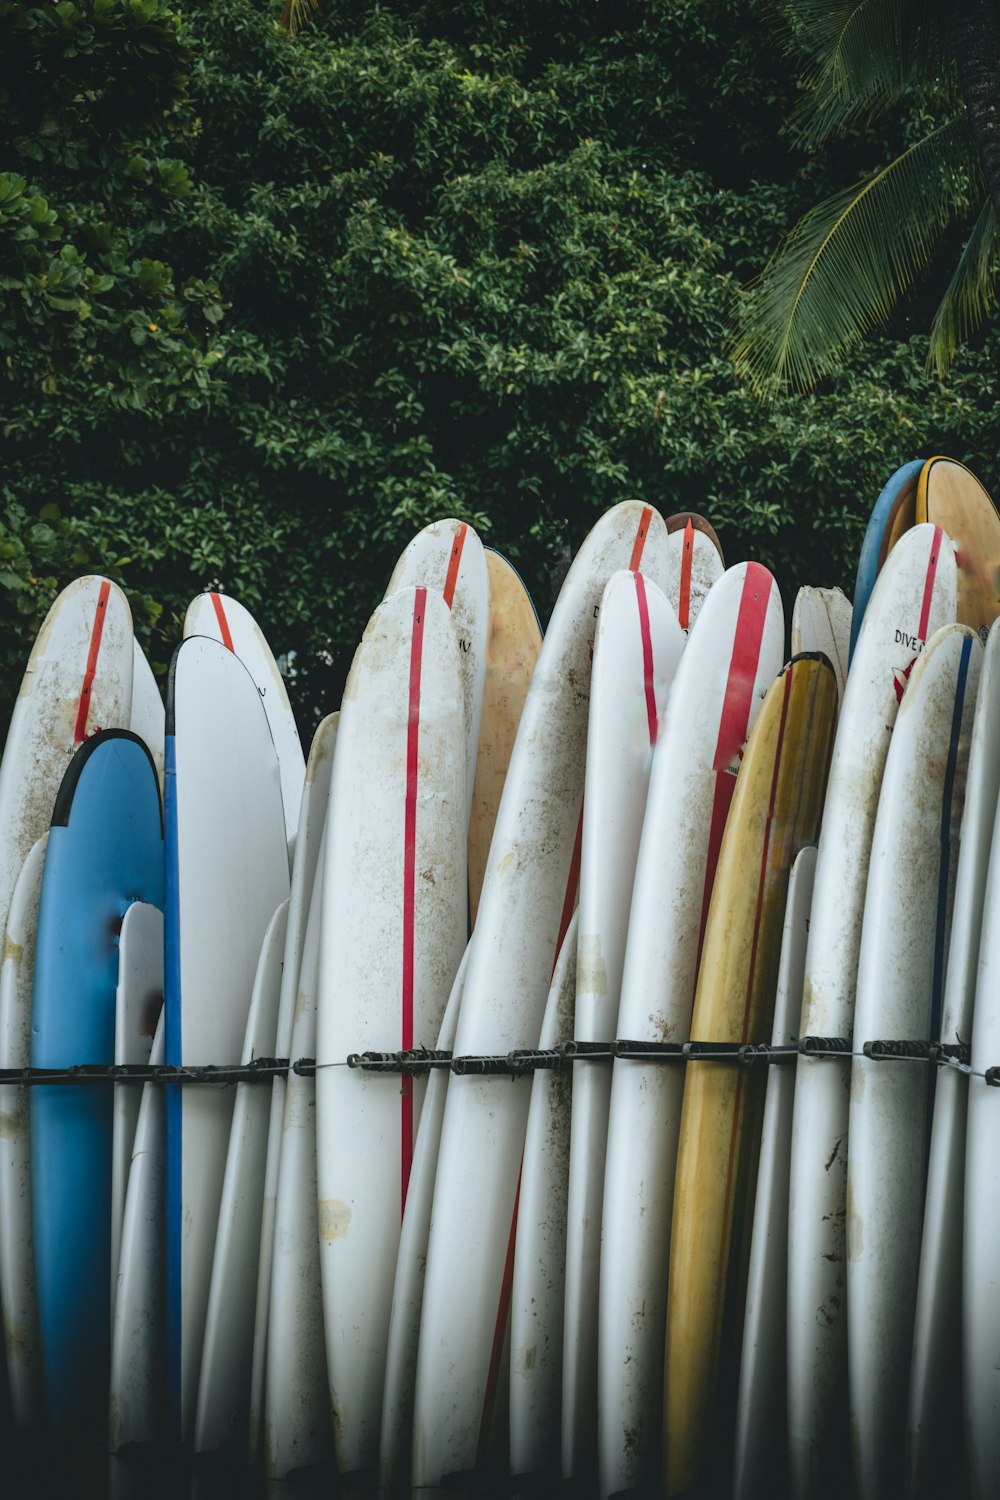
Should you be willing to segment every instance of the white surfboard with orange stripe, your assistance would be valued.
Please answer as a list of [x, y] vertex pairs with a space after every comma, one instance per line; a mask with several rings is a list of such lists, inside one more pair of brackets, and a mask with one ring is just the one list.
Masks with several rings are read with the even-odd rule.
[[466, 944], [467, 897], [466, 864], [467, 791], [463, 688], [459, 648], [449, 609], [441, 594], [422, 586], [394, 591], [379, 606], [367, 627], [345, 687], [333, 769], [324, 871], [317, 1042], [317, 1175], [324, 1323], [338, 1466], [344, 1474], [373, 1469], [377, 1463], [389, 1318], [399, 1236], [426, 1078], [345, 1067], [349, 1054], [434, 1047], [451, 986]]
[[284, 681], [267, 641], [252, 614], [229, 594], [207, 592], [195, 597], [187, 607], [182, 636], [202, 635], [219, 641], [241, 660], [255, 682], [263, 704], [278, 757], [285, 822], [290, 852], [294, 845], [305, 773], [305, 758]]
[[693, 625], [712, 586], [722, 574], [725, 566], [722, 551], [714, 532], [702, 518], [692, 513], [683, 513], [668, 520], [669, 571], [665, 584], [665, 591], [675, 610], [680, 627], [686, 634]]
[[[765, 693], [782, 665], [784, 626], [781, 599], [770, 572], [757, 563], [743, 563], [726, 571], [708, 595], [674, 678], [654, 756], [633, 892], [617, 1028], [618, 1037], [636, 1042], [681, 1043], [688, 1040], [701, 945], [722, 836], [745, 741]], [[660, 1461], [665, 1309], [674, 1173], [683, 1088], [682, 1067], [617, 1057], [613, 1065], [604, 1191], [598, 1322], [599, 1483], [602, 1496], [654, 1482]]]
[[[889, 554], [866, 609], [847, 680], [833, 754], [818, 855], [806, 965], [800, 1035], [848, 1039], [852, 1033], [864, 899], [879, 790], [896, 713], [911, 670], [929, 634], [955, 619], [957, 592], [956, 550], [940, 528], [924, 524], [907, 531]], [[790, 1173], [788, 1285], [788, 1412], [792, 1492], [799, 1496], [841, 1495], [850, 1489], [850, 1444], [847, 1409], [846, 1267], [847, 1157], [850, 1061], [803, 1057], [797, 1060]]]
[[[576, 903], [592, 645], [601, 598], [609, 577], [622, 566], [663, 577], [668, 543], [663, 521], [651, 507], [627, 501], [605, 514], [587, 537], [563, 584], [534, 670], [510, 762], [487, 865], [456, 1042], [458, 1055], [496, 1054], [537, 1043], [555, 957]], [[413, 1483], [434, 1486], [445, 1473], [471, 1470], [485, 1463], [493, 1445], [493, 1418], [506, 1378], [502, 1356], [508, 1322], [519, 1177], [530, 1090], [527, 1080], [469, 1075], [450, 1079], [435, 1188], [419, 1344], [414, 1422]], [[506, 1459], [506, 1433], [496, 1433], [496, 1445]]]
[[[633, 884], [658, 726], [685, 643], [684, 613], [643, 573], [616, 573], [605, 590], [595, 643], [589, 718], [580, 885], [580, 946], [577, 967], [574, 1037], [581, 1042], [609, 1042], [615, 1037]], [[611, 1057], [578, 1062], [573, 1070], [566, 1251], [565, 1314], [562, 1350], [562, 1473], [567, 1479], [592, 1474], [596, 1451], [597, 1364], [597, 1307], [605, 1155], [611, 1087]]]

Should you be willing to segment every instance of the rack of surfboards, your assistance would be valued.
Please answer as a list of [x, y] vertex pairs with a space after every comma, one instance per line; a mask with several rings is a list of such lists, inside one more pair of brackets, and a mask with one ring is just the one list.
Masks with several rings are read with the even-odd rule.
[[879, 495], [861, 552], [853, 607], [838, 590], [801, 589], [788, 625], [775, 578], [755, 561], [728, 567], [709, 523], [627, 500], [600, 517], [571, 563], [544, 635], [516, 571], [457, 519], [431, 524], [407, 546], [358, 646], [341, 702], [303, 752], [284, 682], [260, 627], [233, 597], [209, 592], [192, 601], [161, 699], [120, 590], [103, 578], [78, 578], [57, 598], [32, 650], [0, 767], [0, 1277], [2, 1421], [8, 1438], [96, 1450], [220, 1453], [273, 1479], [332, 1471], [388, 1493], [512, 1475], [592, 1494], [863, 1496], [995, 1495], [1000, 1479], [1000, 851], [991, 862], [1000, 779], [1000, 516], [975, 476], [938, 456], [904, 465]]

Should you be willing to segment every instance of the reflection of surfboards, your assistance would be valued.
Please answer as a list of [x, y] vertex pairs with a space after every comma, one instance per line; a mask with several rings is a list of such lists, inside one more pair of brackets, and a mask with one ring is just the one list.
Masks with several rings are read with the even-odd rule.
[[934, 456], [924, 465], [919, 478], [916, 501], [916, 520], [941, 526], [955, 544], [958, 573], [957, 620], [974, 628], [984, 641], [993, 621], [1000, 613], [1000, 517], [988, 492], [974, 474], [955, 460]]
[[[667, 1303], [664, 1412], [665, 1496], [681, 1495], [728, 1479], [749, 1238], [766, 1080], [764, 1071], [735, 1063], [689, 1061], [686, 1065], [676, 1170]], [[824, 657], [796, 656], [769, 689], [748, 739], [726, 824], [713, 885], [691, 1025], [692, 1037], [698, 1041], [745, 1044], [767, 1041], [771, 1033], [785, 900], [792, 860], [818, 833], [837, 706], [836, 676]]]
[[820, 652], [826, 656], [834, 670], [838, 687], [838, 697], [842, 699], [849, 659], [849, 641], [852, 618], [852, 604], [838, 587], [833, 589], [802, 587], [797, 593], [793, 610], [791, 626], [791, 648], [793, 656], [804, 653]]
[[853, 604], [849, 656], [853, 656], [862, 620], [877, 577], [891, 549], [902, 534], [914, 524], [917, 482], [925, 461], [921, 459], [907, 462], [891, 476], [880, 494], [871, 514], [859, 556]]

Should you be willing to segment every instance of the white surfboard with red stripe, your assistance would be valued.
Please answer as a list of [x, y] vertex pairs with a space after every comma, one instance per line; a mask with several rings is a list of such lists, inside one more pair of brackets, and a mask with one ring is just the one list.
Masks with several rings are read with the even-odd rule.
[[440, 593], [449, 607], [459, 646], [464, 694], [466, 750], [466, 788], [470, 808], [473, 793], [485, 677], [490, 608], [489, 578], [484, 550], [476, 532], [466, 523], [451, 518], [428, 525], [410, 541], [393, 571], [386, 592], [387, 597], [401, 588], [422, 585]]
[[[684, 617], [653, 582], [640, 573], [616, 573], [605, 590], [595, 643], [589, 718], [580, 883], [580, 944], [577, 968], [574, 1037], [580, 1041], [609, 1043], [617, 1034], [618, 1009], [634, 877], [658, 724], [685, 644]], [[597, 1359], [597, 1314], [604, 1171], [611, 1083], [611, 1057], [578, 1062], [573, 1069], [566, 1254], [565, 1315], [562, 1351], [562, 1472], [567, 1479], [592, 1474], [596, 1455]]]
[[373, 1469], [377, 1463], [388, 1328], [400, 1228], [426, 1078], [344, 1067], [348, 1054], [433, 1047], [466, 942], [467, 885], [466, 874], [467, 795], [463, 688], [459, 649], [449, 609], [441, 595], [422, 586], [394, 591], [380, 605], [367, 627], [345, 687], [332, 780], [324, 878], [317, 1043], [317, 1151], [320, 1251], [327, 1354], [338, 1467], [344, 1474]]
[[681, 628], [686, 634], [693, 625], [711, 588], [724, 571], [724, 561], [714, 534], [698, 528], [690, 517], [674, 529], [669, 529], [669, 547], [668, 574], [665, 584], [665, 591], [674, 609]]
[[[625, 502], [604, 515], [585, 540], [563, 584], [537, 661], [517, 733], [488, 858], [456, 1043], [460, 1055], [495, 1054], [536, 1044], [555, 959], [576, 903], [591, 656], [601, 597], [610, 575], [624, 566], [663, 577], [668, 541], [661, 516], [636, 502]], [[519, 1177], [530, 1091], [527, 1080], [469, 1075], [450, 1079], [438, 1164], [421, 1322], [414, 1419], [413, 1483], [435, 1486], [444, 1474], [482, 1466], [494, 1445], [506, 1460], [506, 1433], [492, 1434], [497, 1397], [507, 1382], [502, 1356], [508, 1322]]]
[[241, 660], [255, 682], [263, 704], [278, 757], [285, 822], [290, 851], [293, 847], [298, 821], [305, 770], [305, 760], [294, 716], [282, 676], [266, 639], [252, 614], [231, 595], [208, 591], [195, 597], [188, 606], [183, 627], [184, 638], [199, 634], [219, 641]]
[[[928, 636], [956, 617], [957, 575], [954, 546], [939, 529], [925, 524], [907, 531], [890, 553], [867, 606], [848, 675], [833, 754], [818, 854], [799, 1036], [848, 1039], [852, 1033], [864, 899], [879, 790], [897, 709], [910, 672]], [[846, 1282], [847, 1141], [851, 1061], [801, 1057], [797, 1060], [790, 1175], [788, 1294], [788, 1380], [790, 1461], [793, 1493], [802, 1496], [843, 1495], [850, 1486], [850, 1440], [847, 1411]]]
[[[681, 1043], [688, 1039], [700, 950], [719, 849], [745, 741], [762, 700], [782, 664], [784, 629], [782, 603], [772, 575], [758, 563], [743, 563], [726, 571], [708, 596], [675, 675], [655, 749], [633, 892], [617, 1028], [618, 1037], [637, 1042]], [[598, 1324], [599, 1483], [601, 1496], [655, 1482], [660, 1460], [665, 1309], [674, 1175], [683, 1090], [683, 1067], [619, 1058], [613, 1063], [604, 1193]]]

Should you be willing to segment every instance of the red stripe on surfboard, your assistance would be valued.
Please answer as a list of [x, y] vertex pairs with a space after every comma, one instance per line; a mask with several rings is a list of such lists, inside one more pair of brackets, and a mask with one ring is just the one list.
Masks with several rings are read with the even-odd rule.
[[448, 565], [443, 594], [444, 600], [448, 607], [452, 607], [459, 569], [463, 550], [468, 528], [466, 523], [461, 523], [455, 535]]
[[679, 624], [684, 631], [689, 630], [690, 616], [690, 599], [694, 538], [694, 524], [689, 520], [685, 527], [682, 554], [678, 614]]
[[511, 1299], [515, 1248], [523, 1158], [522, 1153], [503, 1274], [498, 1312], [493, 1338], [477, 1446], [476, 1468], [484, 1467], [487, 1457], [499, 1376], [501, 1357]]
[[735, 774], [727, 768], [740, 758], [747, 735], [767, 611], [773, 579], [766, 567], [750, 562], [747, 567], [738, 614], [713, 766], [716, 772], [716, 785], [711, 818], [697, 954], [699, 964], [710, 899], [724, 828], [735, 786]]
[[935, 527], [925, 578], [924, 590], [918, 629], [918, 638], [925, 642], [938, 563], [940, 555], [943, 534], [941, 527]]
[[649, 613], [644, 576], [637, 571], [634, 575], [635, 580], [642, 647], [645, 697], [650, 745], [655, 746], [657, 731], [657, 716], [653, 672], [653, 657]]
[[[414, 957], [416, 829], [420, 695], [423, 639], [427, 589], [419, 586], [415, 592], [411, 640], [407, 736], [404, 835], [403, 947], [402, 976], [402, 1050], [407, 1051], [413, 1047]], [[401, 1210], [405, 1208], [413, 1154], [413, 1103], [412, 1080], [406, 1079], [401, 1094]]]
[[216, 616], [220, 631], [222, 644], [233, 653], [234, 649], [232, 638], [221, 597], [218, 593], [212, 592], [210, 596]]
[[96, 673], [111, 584], [105, 580], [101, 582], [93, 623], [84, 678], [79, 699], [74, 732], [74, 744], [80, 744], [87, 736], [87, 722], [89, 714], [93, 681]]
[[554, 974], [560, 951], [575, 908], [581, 861], [583, 816], [582, 804], [579, 818], [563, 902], [552, 970]]
[[642, 511], [629, 565], [629, 570], [634, 572], [638, 570], [646, 540], [648, 535], [649, 525], [652, 515], [652, 507], [646, 506]]

